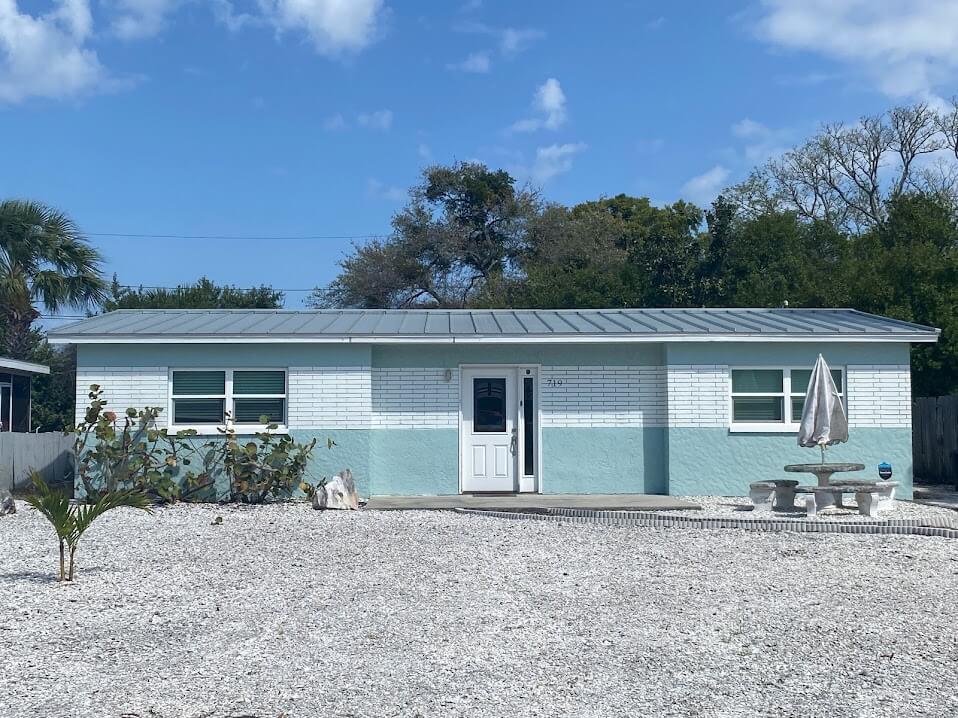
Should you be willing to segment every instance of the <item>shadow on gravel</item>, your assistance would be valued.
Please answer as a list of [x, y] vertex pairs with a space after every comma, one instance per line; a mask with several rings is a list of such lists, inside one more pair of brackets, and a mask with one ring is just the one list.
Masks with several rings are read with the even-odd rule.
[[[8, 582], [13, 583], [22, 582], [36, 584], [54, 584], [58, 583], [55, 571], [46, 572], [44, 571], [21, 571], [17, 572], [0, 573], [0, 583]], [[103, 568], [98, 566], [88, 567], [81, 572], [85, 575], [103, 572]]]

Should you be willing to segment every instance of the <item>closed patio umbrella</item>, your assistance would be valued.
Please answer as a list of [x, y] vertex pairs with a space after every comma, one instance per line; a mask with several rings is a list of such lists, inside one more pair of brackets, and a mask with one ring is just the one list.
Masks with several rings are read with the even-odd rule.
[[798, 445], [805, 447], [820, 447], [822, 451], [822, 463], [826, 446], [848, 441], [848, 421], [840, 395], [827, 364], [820, 353], [810, 376], [798, 434]]

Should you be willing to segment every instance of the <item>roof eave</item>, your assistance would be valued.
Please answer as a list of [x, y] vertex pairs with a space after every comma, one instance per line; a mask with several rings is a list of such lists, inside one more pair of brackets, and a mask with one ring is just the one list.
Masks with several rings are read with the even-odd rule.
[[551, 335], [477, 335], [455, 336], [403, 335], [386, 336], [308, 335], [225, 335], [221, 334], [191, 335], [49, 335], [49, 341], [54, 344], [256, 344], [270, 343], [311, 344], [585, 344], [688, 342], [807, 343], [811, 342], [848, 343], [936, 343], [941, 330], [933, 332], [896, 332], [859, 334], [847, 333], [727, 333], [693, 334], [688, 333], [617, 335], [601, 334]]

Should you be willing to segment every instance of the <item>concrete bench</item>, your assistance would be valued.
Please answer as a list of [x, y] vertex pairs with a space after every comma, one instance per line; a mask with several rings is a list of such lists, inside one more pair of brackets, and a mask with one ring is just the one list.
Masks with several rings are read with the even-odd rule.
[[749, 497], [753, 504], [753, 511], [760, 513], [771, 513], [773, 508], [782, 511], [791, 511], [795, 510], [794, 500], [795, 494], [794, 488], [800, 483], [796, 480], [768, 480], [766, 481], [754, 482], [750, 484]]
[[850, 481], [823, 486], [798, 486], [793, 489], [796, 494], [810, 494], [810, 498], [806, 503], [806, 517], [815, 517], [819, 510], [835, 506], [841, 506], [841, 494], [846, 493], [854, 493], [859, 514], [871, 517], [877, 517], [879, 511], [891, 508], [895, 488], [898, 486], [898, 482], [886, 482]]

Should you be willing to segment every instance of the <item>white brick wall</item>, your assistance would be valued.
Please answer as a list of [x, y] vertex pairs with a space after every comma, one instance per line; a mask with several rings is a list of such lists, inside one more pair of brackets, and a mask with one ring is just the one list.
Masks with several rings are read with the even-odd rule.
[[370, 421], [371, 391], [370, 368], [362, 366], [343, 367], [290, 367], [288, 371], [289, 394], [288, 399], [288, 427], [293, 428], [314, 428], [335, 429], [368, 428]]
[[544, 427], [625, 427], [664, 426], [666, 417], [666, 387], [664, 367], [608, 366], [548, 366], [541, 369], [540, 376], [542, 421]]
[[141, 367], [128, 369], [95, 367], [80, 367], [77, 372], [76, 387], [76, 421], [81, 422], [90, 401], [88, 396], [90, 384], [99, 384], [104, 391], [103, 398], [108, 401], [107, 409], [122, 414], [128, 408], [142, 409], [146, 406], [158, 407], [162, 409], [157, 421], [157, 426], [164, 427], [168, 424], [167, 412], [168, 396], [168, 371], [166, 367]]
[[451, 380], [446, 382], [444, 368], [373, 368], [372, 373], [372, 396], [371, 427], [376, 428], [457, 428], [459, 407], [459, 369], [453, 369]]
[[896, 427], [907, 428], [911, 427], [911, 374], [909, 365], [851, 365], [847, 368], [847, 388], [849, 425], [863, 427]]
[[668, 415], [668, 427], [728, 427], [729, 367], [722, 365], [670, 365], [667, 369]]

